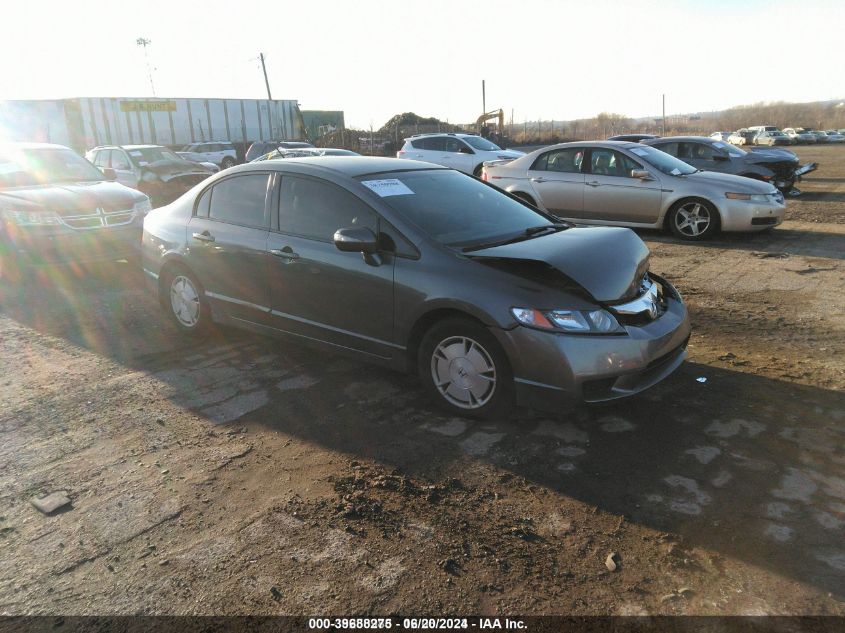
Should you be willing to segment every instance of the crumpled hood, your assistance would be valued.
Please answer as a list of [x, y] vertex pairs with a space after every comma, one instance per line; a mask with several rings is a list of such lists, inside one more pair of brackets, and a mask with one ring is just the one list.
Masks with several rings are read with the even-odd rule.
[[767, 149], [763, 150], [755, 150], [748, 153], [747, 160], [753, 163], [759, 163], [782, 162], [786, 161], [793, 162], [797, 164], [799, 160], [796, 154], [788, 150], [776, 149]]
[[552, 234], [520, 242], [473, 251], [467, 255], [475, 259], [504, 259], [542, 262], [556, 269], [586, 290], [598, 302], [614, 302], [626, 300], [635, 297], [641, 279], [648, 269], [649, 250], [641, 239], [630, 229], [616, 227], [571, 228]]
[[61, 215], [92, 213], [95, 209], [100, 208], [107, 212], [131, 209], [134, 204], [145, 199], [145, 195], [118, 183], [105, 181], [51, 184], [28, 187], [21, 187], [0, 191], [0, 208], [13, 210], [52, 211]]
[[211, 170], [199, 164], [185, 160], [162, 160], [144, 166], [144, 168], [156, 174], [162, 181], [166, 182], [174, 178], [189, 175], [195, 175], [206, 176], [212, 174]]

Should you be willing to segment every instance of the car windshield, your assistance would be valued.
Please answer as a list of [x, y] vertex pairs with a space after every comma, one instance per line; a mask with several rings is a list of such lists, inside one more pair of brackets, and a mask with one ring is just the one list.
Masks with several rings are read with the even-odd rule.
[[99, 181], [105, 180], [103, 174], [89, 162], [68, 149], [50, 149], [0, 150], [0, 189], [66, 182]]
[[747, 155], [747, 152], [739, 148], [729, 144], [720, 141], [712, 144], [714, 147], [727, 152], [730, 156], [737, 157], [741, 157]]
[[184, 159], [180, 157], [170, 150], [163, 147], [149, 147], [147, 148], [137, 148], [127, 149], [132, 161], [137, 165], [142, 167], [149, 164], [161, 161], [183, 161]]
[[675, 176], [688, 175], [696, 172], [697, 169], [682, 161], [664, 152], [649, 146], [643, 146], [630, 149], [630, 151], [657, 169], [666, 174]]
[[360, 178], [361, 182], [381, 197], [383, 201], [401, 216], [418, 227], [437, 242], [453, 248], [466, 248], [526, 236], [526, 231], [535, 227], [549, 225], [554, 221], [492, 187], [461, 173], [450, 170], [415, 170], [415, 171], [369, 175]]
[[501, 151], [501, 148], [488, 140], [481, 137], [462, 137], [462, 139], [475, 149], [482, 151]]

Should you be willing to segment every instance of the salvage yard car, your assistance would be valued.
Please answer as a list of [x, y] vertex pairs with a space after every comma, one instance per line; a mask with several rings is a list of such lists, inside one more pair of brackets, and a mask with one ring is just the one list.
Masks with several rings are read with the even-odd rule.
[[170, 202], [213, 173], [217, 167], [203, 165], [184, 159], [165, 147], [156, 145], [128, 145], [124, 146], [100, 146], [86, 152], [86, 158], [102, 170], [112, 169], [120, 183], [138, 190], [148, 195], [155, 207]]
[[190, 161], [199, 163], [208, 162], [213, 164], [222, 169], [226, 169], [237, 164], [237, 153], [233, 144], [228, 141], [217, 141], [211, 142], [194, 143], [183, 147], [182, 150], [176, 152], [176, 154]]
[[684, 361], [691, 326], [681, 297], [668, 281], [649, 271], [649, 250], [631, 230], [619, 228], [575, 228], [489, 185], [454, 170], [415, 161], [368, 157], [320, 157], [251, 163], [226, 170], [165, 208], [153, 211], [144, 221], [143, 268], [170, 321], [185, 334], [201, 334], [213, 320], [274, 336], [285, 336], [405, 371], [417, 371], [427, 391], [441, 405], [455, 414], [477, 417], [503, 416], [512, 403], [555, 409], [568, 400], [605, 401], [635, 394], [663, 380]]
[[482, 178], [552, 215], [579, 223], [665, 229], [686, 240], [701, 240], [712, 236], [719, 231], [755, 231], [774, 227], [782, 222], [785, 208], [782, 193], [771, 184], [737, 176], [703, 171], [649, 145], [606, 141], [568, 143], [542, 148], [514, 161], [494, 161], [486, 163]]
[[0, 282], [22, 282], [26, 280], [26, 270], [35, 265], [138, 258], [143, 218], [151, 207], [146, 195], [115, 182], [109, 182], [104, 174], [69, 148], [59, 145], [35, 143], [14, 143], [0, 146]]
[[501, 149], [498, 145], [478, 135], [461, 133], [433, 133], [415, 135], [405, 139], [404, 145], [397, 153], [397, 158], [419, 160], [448, 167], [479, 177], [485, 161], [497, 159], [512, 159], [524, 155], [522, 151]]
[[792, 151], [779, 149], [759, 150], [748, 152], [740, 148], [704, 137], [686, 136], [678, 136], [643, 142], [669, 154], [701, 170], [733, 174], [773, 183], [782, 193], [791, 193], [803, 176], [817, 169], [817, 163], [808, 163], [800, 167], [798, 158]]

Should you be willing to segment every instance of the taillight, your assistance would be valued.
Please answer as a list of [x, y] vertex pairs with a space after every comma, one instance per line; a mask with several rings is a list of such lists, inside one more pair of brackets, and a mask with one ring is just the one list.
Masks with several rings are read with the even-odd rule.
[[486, 169], [482, 169], [481, 174], [481, 180], [486, 182], [487, 180], [488, 182], [488, 175], [486, 171]]
[[407, 152], [401, 150], [397, 152], [397, 157], [401, 157], [405, 155], [406, 153]]

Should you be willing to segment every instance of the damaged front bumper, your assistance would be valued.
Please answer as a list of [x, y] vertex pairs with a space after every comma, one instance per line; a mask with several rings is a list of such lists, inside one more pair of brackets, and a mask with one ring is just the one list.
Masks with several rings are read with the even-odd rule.
[[795, 169], [790, 178], [777, 178], [772, 183], [780, 190], [786, 194], [794, 197], [800, 195], [801, 191], [794, 185], [801, 181], [803, 176], [817, 169], [819, 163], [812, 162], [804, 165]]
[[511, 359], [518, 403], [534, 408], [555, 410], [572, 401], [599, 402], [627, 397], [643, 391], [663, 380], [677, 369], [686, 358], [686, 349], [691, 330], [688, 313], [676, 290], [666, 281], [653, 276], [664, 286], [665, 309], [658, 318], [635, 325], [624, 325], [625, 335], [579, 335], [543, 331], [519, 326], [511, 330], [496, 332]]

